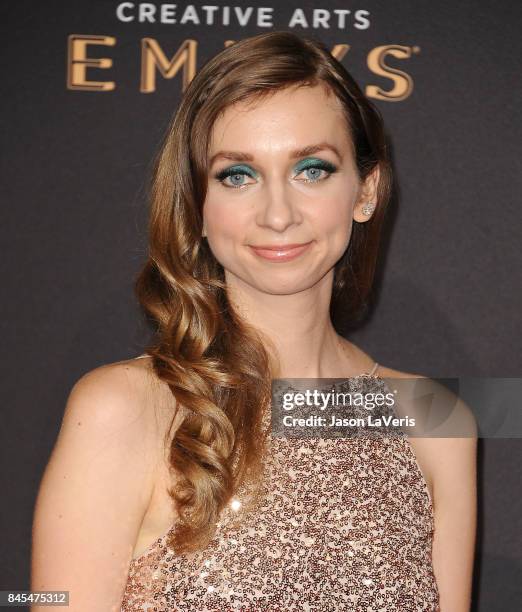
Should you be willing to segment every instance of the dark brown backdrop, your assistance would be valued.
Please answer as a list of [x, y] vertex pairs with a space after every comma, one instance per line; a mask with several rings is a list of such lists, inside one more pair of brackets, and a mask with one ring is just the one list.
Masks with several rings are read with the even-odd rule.
[[[182, 75], [166, 80], [158, 73], [155, 93], [140, 93], [141, 40], [153, 37], [170, 58], [187, 38], [197, 41], [197, 66], [222, 49], [225, 40], [242, 38], [268, 30], [253, 23], [245, 27], [127, 22], [116, 19], [117, 2], [78, 0], [68, 2], [15, 0], [2, 2], [3, 112], [2, 212], [3, 360], [2, 442], [3, 518], [0, 589], [27, 589], [33, 504], [42, 472], [58, 431], [67, 395], [74, 382], [90, 368], [140, 354], [146, 335], [130, 286], [145, 254], [145, 183], [149, 165], [168, 120], [180, 99]], [[291, 0], [284, 4], [252, 1], [235, 5], [273, 7], [273, 29], [288, 29], [289, 14], [301, 7], [309, 18], [313, 8], [369, 10], [370, 28], [358, 30], [349, 16], [346, 28], [292, 28], [298, 33], [320, 37], [330, 46], [348, 43], [351, 48], [342, 60], [362, 85], [378, 85], [385, 91], [392, 87], [390, 79], [373, 74], [366, 62], [369, 51], [384, 44], [418, 48], [409, 59], [386, 57], [387, 65], [410, 74], [414, 90], [402, 101], [376, 100], [390, 132], [399, 189], [385, 246], [377, 300], [368, 322], [351, 338], [387, 366], [431, 376], [521, 377], [520, 197], [519, 66], [521, 17], [517, 2], [458, 1], [420, 2], [413, 0], [352, 2], [325, 0], [321, 3]], [[486, 612], [517, 610], [521, 592], [521, 523], [520, 480], [521, 450], [520, 440], [481, 440], [479, 543], [473, 608]], [[111, 69], [88, 69], [89, 79], [114, 80], [115, 90], [103, 92], [68, 89], [66, 82], [68, 38], [72, 34], [116, 37], [116, 45], [88, 49], [91, 56], [113, 58]], [[131, 3], [124, 14], [137, 14], [137, 3]], [[178, 16], [186, 3], [178, 3]]]

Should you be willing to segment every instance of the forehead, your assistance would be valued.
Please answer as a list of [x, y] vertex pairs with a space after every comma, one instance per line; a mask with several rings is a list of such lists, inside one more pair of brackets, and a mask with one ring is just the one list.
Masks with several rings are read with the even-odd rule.
[[212, 131], [210, 145], [210, 155], [218, 149], [227, 148], [256, 152], [283, 150], [320, 142], [328, 142], [345, 152], [351, 145], [349, 130], [340, 102], [334, 94], [329, 95], [324, 85], [292, 87], [271, 93], [263, 98], [244, 101], [227, 107], [215, 122]]

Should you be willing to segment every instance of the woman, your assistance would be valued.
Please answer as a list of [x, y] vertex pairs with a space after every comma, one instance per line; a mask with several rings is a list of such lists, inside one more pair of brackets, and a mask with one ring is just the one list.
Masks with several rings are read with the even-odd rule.
[[475, 439], [429, 438], [339, 439], [271, 439], [269, 434], [271, 378], [351, 378], [371, 389], [381, 389], [383, 378], [415, 376], [379, 365], [362, 350], [339, 335], [340, 325], [361, 319], [373, 281], [380, 234], [391, 187], [391, 172], [380, 115], [339, 62], [318, 42], [286, 32], [272, 32], [234, 43], [205, 65], [190, 84], [173, 119], [156, 162], [151, 196], [150, 255], [136, 285], [138, 298], [156, 327], [156, 339], [142, 358], [104, 366], [85, 375], [71, 390], [58, 440], [42, 482], [35, 513], [32, 588], [69, 590], [72, 610], [436, 610], [456, 612], [469, 609], [475, 522]]

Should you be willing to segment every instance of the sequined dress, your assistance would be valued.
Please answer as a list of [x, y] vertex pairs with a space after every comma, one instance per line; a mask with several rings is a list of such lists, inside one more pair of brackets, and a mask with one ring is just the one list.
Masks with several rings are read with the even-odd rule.
[[[204, 551], [176, 556], [166, 545], [168, 533], [159, 538], [141, 555], [131, 561], [121, 612], [142, 611], [156, 612], [179, 611], [245, 612], [266, 611], [274, 612], [307, 611], [402, 612], [439, 611], [439, 594], [432, 566], [433, 508], [427, 484], [406, 435], [398, 436], [335, 438], [311, 438], [271, 437], [261, 497], [252, 505], [248, 487], [241, 487], [232, 501], [222, 512], [214, 538]], [[385, 392], [389, 389], [383, 379], [372, 375], [378, 363], [371, 372], [355, 378], [368, 391]]]

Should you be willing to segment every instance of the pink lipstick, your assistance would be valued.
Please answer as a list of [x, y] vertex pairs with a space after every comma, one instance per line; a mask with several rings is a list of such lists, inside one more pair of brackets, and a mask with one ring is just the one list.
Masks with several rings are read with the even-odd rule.
[[305, 243], [299, 243], [280, 245], [258, 245], [254, 246], [250, 245], [251, 250], [257, 255], [262, 258], [274, 262], [285, 262], [293, 260], [306, 251], [308, 247], [312, 244], [312, 241]]

